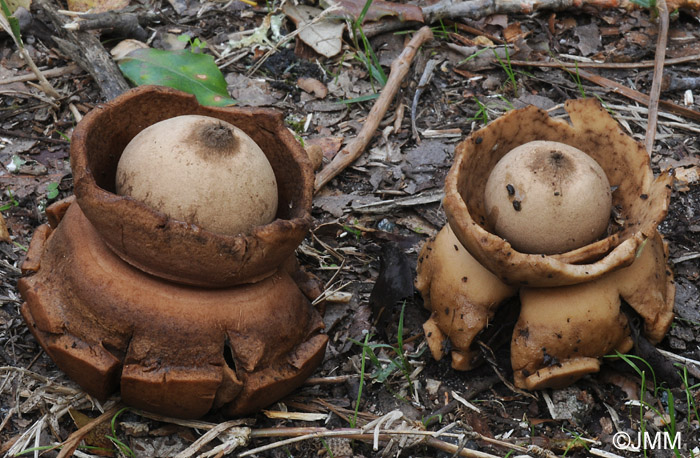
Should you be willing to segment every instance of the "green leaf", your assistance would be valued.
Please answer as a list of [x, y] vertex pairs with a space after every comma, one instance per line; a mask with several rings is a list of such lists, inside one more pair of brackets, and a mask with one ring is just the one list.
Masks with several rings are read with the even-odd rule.
[[56, 198], [59, 194], [59, 188], [58, 190], [59, 183], [55, 182], [53, 182], [48, 184], [47, 189], [47, 199], [51, 200]]
[[386, 367], [379, 367], [376, 371], [371, 374], [371, 377], [378, 381], [382, 383], [386, 382], [389, 377], [395, 372], [400, 369], [400, 364], [395, 360], [391, 360]]
[[132, 52], [119, 62], [119, 66], [126, 78], [136, 85], [160, 85], [177, 89], [195, 95], [200, 105], [213, 106], [228, 106], [237, 102], [228, 95], [227, 85], [222, 74], [216, 65], [212, 56], [204, 54], [196, 54], [185, 50], [169, 51], [148, 48], [150, 49], [138, 49]]

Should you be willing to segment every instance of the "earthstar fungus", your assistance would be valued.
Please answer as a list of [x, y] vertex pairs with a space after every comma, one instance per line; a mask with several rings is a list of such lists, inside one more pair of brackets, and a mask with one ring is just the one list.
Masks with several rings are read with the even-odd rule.
[[273, 170], [264, 153], [256, 143], [238, 127], [217, 118], [198, 115], [181, 115], [158, 122], [139, 132], [124, 149], [117, 166], [116, 193], [132, 197], [164, 213], [174, 219], [187, 222], [216, 233], [232, 235], [247, 232], [253, 227], [270, 223], [275, 217], [277, 210], [277, 185]]
[[[33, 334], [58, 366], [92, 395], [102, 399], [119, 389], [126, 404], [172, 416], [195, 418], [217, 408], [226, 415], [248, 414], [283, 397], [301, 384], [322, 361], [327, 340], [320, 317], [296, 282], [303, 279], [294, 258], [294, 250], [310, 226], [310, 210], [313, 175], [307, 155], [285, 127], [279, 114], [268, 110], [201, 107], [192, 96], [165, 88], [144, 86], [131, 91], [89, 113], [75, 131], [71, 148], [76, 198], [55, 204], [47, 211], [50, 223], [37, 229], [24, 264], [19, 289], [25, 301], [21, 311]], [[124, 147], [138, 132], [160, 120], [185, 114], [215, 117], [241, 128], [261, 147], [277, 178], [279, 204], [275, 220], [235, 235], [220, 234], [169, 217], [138, 200], [115, 194], [116, 167]]]
[[497, 235], [507, 240], [514, 248], [526, 253], [556, 254], [580, 247], [598, 239], [607, 228], [611, 211], [611, 195], [610, 186], [604, 172], [594, 159], [578, 149], [559, 142], [545, 141], [532, 141], [514, 148], [499, 161], [491, 172], [484, 191], [484, 203], [489, 224]]
[[[664, 243], [656, 228], [666, 214], [671, 188], [671, 175], [664, 173], [654, 179], [648, 155], [642, 146], [625, 134], [596, 100], [569, 100], [565, 106], [572, 124], [551, 118], [545, 111], [532, 107], [512, 111], [472, 134], [457, 146], [454, 163], [446, 179], [444, 204], [448, 222], [435, 239], [427, 242], [420, 254], [416, 284], [432, 314], [424, 326], [431, 352], [439, 360], [447, 347], [452, 348], [452, 365], [457, 369], [469, 369], [473, 362], [473, 342], [476, 336], [497, 313], [498, 304], [519, 293], [522, 309], [511, 341], [511, 358], [516, 386], [529, 389], [566, 386], [584, 375], [598, 370], [601, 356], [615, 351], [626, 352], [632, 347], [627, 317], [620, 310], [623, 299], [643, 318], [645, 336], [655, 344], [661, 340], [671, 324], [675, 288]], [[515, 148], [533, 141], [553, 141], [574, 147], [589, 155], [601, 168], [611, 187], [612, 213], [602, 235], [589, 243], [551, 252], [521, 252], [495, 232], [494, 219], [487, 208], [487, 181], [500, 160]], [[501, 184], [495, 189], [512, 198], [518, 190]], [[490, 275], [481, 273], [479, 283], [468, 278], [481, 269]]]

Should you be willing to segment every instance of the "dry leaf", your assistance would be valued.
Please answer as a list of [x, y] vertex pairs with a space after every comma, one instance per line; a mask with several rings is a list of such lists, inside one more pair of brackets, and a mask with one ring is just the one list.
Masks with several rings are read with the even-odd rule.
[[123, 9], [129, 5], [129, 0], [67, 0], [68, 10], [76, 12], [84, 12], [89, 11], [92, 13], [100, 13], [110, 11]]
[[577, 26], [576, 19], [575, 19], [571, 17], [566, 17], [561, 19], [557, 25], [558, 33], [559, 34], [560, 34], [566, 31], [574, 28]]
[[338, 137], [324, 136], [322, 137], [313, 138], [305, 140], [305, 145], [319, 145], [322, 149], [324, 158], [331, 160], [340, 149], [343, 143], [344, 137]]
[[[396, 17], [402, 22], [407, 21], [424, 22], [422, 10], [419, 6], [389, 2], [381, 0], [374, 0], [367, 12], [364, 18], [364, 22], [370, 22], [377, 21], [387, 16]], [[339, 0], [338, 2], [349, 16], [353, 18], [359, 17], [366, 3], [366, 0]]]
[[515, 22], [508, 25], [503, 31], [503, 37], [506, 41], [510, 43], [515, 41], [516, 39], [524, 34], [521, 28], [520, 22]]
[[[85, 444], [91, 447], [96, 447], [95, 449], [91, 449], [89, 453], [110, 457], [114, 456], [113, 450], [115, 445], [105, 436], [112, 435], [111, 426], [109, 422], [105, 422], [100, 424], [87, 434], [83, 439]], [[69, 413], [75, 424], [78, 429], [82, 428], [94, 419], [74, 409], [69, 409]]]
[[678, 191], [685, 192], [689, 191], [689, 185], [693, 184], [697, 184], [700, 180], [700, 168], [696, 166], [688, 168], [676, 168], [674, 171], [674, 186]]
[[136, 49], [141, 49], [150, 47], [148, 45], [140, 41], [133, 39], [125, 39], [118, 43], [110, 52], [113, 58], [117, 62], [127, 56], [128, 54]]
[[323, 83], [318, 80], [314, 78], [303, 77], [297, 80], [297, 86], [306, 92], [312, 94], [317, 98], [322, 99], [326, 97], [328, 93], [328, 89]]
[[600, 32], [597, 25], [594, 23], [583, 26], [576, 27], [574, 34], [578, 38], [579, 42], [577, 46], [583, 56], [588, 56], [596, 52], [601, 45], [601, 39]]
[[504, 14], [498, 14], [492, 15], [487, 17], [482, 21], [484, 25], [491, 25], [503, 28], [507, 27], [508, 23], [508, 15]]
[[10, 235], [4, 218], [1, 213], [0, 216], [0, 241], [4, 242], [11, 243], [11, 240]]
[[603, 371], [600, 377], [601, 381], [615, 385], [621, 389], [626, 395], [629, 400], [639, 400], [640, 388], [637, 382], [622, 374], [610, 371]]
[[303, 5], [296, 6], [290, 3], [285, 3], [283, 11], [295, 24], [297, 28], [301, 30], [298, 36], [301, 40], [312, 48], [318, 53], [326, 57], [332, 57], [340, 53], [342, 46], [342, 36], [345, 25], [339, 22], [328, 19], [322, 19], [314, 23], [310, 23], [323, 12], [321, 9]]
[[495, 47], [495, 44], [488, 38], [482, 35], [479, 36], [478, 36], [474, 39], [474, 43], [479, 46], [488, 47]]

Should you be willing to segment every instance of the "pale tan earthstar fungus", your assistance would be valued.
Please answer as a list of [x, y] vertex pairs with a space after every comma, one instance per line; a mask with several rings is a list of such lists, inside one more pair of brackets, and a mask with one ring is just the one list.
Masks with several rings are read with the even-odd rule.
[[[511, 359], [516, 387], [532, 389], [567, 386], [584, 375], [599, 370], [602, 355], [630, 350], [633, 344], [626, 316], [620, 309], [622, 298], [642, 317], [645, 337], [655, 344], [663, 338], [672, 321], [675, 288], [663, 240], [656, 229], [666, 213], [671, 191], [671, 174], [663, 173], [655, 179], [644, 147], [623, 132], [614, 119], [593, 99], [567, 101], [566, 107], [571, 123], [551, 118], [545, 111], [532, 107], [512, 111], [474, 133], [457, 146], [454, 163], [446, 179], [444, 205], [449, 223], [420, 252], [416, 285], [432, 315], [423, 327], [433, 356], [439, 360], [450, 347], [453, 368], [466, 371], [475, 365], [474, 339], [489, 322], [498, 319], [498, 306], [518, 293], [522, 309], [511, 340]], [[502, 195], [485, 197], [488, 181], [500, 160], [515, 148], [533, 141], [559, 142], [584, 152], [605, 174], [611, 193], [597, 185], [601, 208], [613, 208], [603, 228], [581, 222], [590, 238], [555, 250], [536, 238], [537, 245], [516, 249], [496, 226], [500, 215], [493, 215], [493, 201], [500, 199], [515, 212], [525, 212], [528, 205], [551, 212], [557, 201], [545, 208], [530, 199], [543, 196], [535, 185], [519, 182], [523, 176], [511, 173], [496, 178], [491, 191]], [[541, 238], [555, 238], [560, 227], [549, 214], [549, 226], [537, 226]], [[558, 189], [561, 182], [554, 179], [551, 193], [566, 192], [570, 185]], [[527, 222], [520, 222], [522, 231], [534, 232]], [[590, 180], [601, 181], [598, 172]]]
[[[22, 268], [25, 275], [18, 284], [23, 298], [22, 314], [35, 337], [58, 366], [94, 397], [104, 400], [119, 389], [126, 404], [170, 416], [196, 418], [216, 409], [227, 415], [245, 415], [274, 402], [298, 387], [322, 361], [327, 341], [321, 317], [308, 300], [315, 297], [293, 254], [310, 227], [313, 172], [306, 153], [283, 124], [281, 114], [271, 110], [201, 107], [193, 96], [163, 87], [141, 86], [91, 111], [74, 130], [71, 146], [71, 162], [75, 184], [75, 198], [53, 205], [47, 212], [50, 224], [38, 227]], [[274, 213], [232, 229], [206, 229], [207, 221], [188, 220], [188, 214], [172, 216], [141, 199], [116, 193], [117, 167], [126, 145], [141, 132], [161, 121], [184, 115], [214, 118], [213, 125], [226, 136], [229, 123], [242, 131], [232, 133], [238, 139], [247, 134], [263, 153], [273, 176], [265, 171], [260, 180], [277, 181], [272, 203], [255, 205], [260, 208], [276, 208]], [[144, 172], [166, 175], [167, 169], [154, 164]], [[199, 196], [203, 204], [221, 195], [206, 192]], [[157, 180], [185, 180], [181, 177], [158, 176]], [[228, 210], [229, 217], [240, 223], [237, 213]]]

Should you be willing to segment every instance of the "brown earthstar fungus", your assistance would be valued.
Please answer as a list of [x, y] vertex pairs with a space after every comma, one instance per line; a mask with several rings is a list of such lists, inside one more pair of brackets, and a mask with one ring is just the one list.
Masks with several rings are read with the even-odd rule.
[[[39, 228], [31, 244], [19, 286], [25, 302], [21, 311], [33, 334], [58, 366], [92, 395], [103, 399], [120, 388], [123, 400], [130, 405], [172, 416], [194, 418], [216, 409], [227, 415], [248, 414], [283, 397], [301, 384], [322, 361], [327, 341], [320, 316], [303, 292], [312, 289], [296, 282], [304, 279], [293, 257], [294, 249], [310, 226], [312, 171], [306, 154], [283, 125], [280, 115], [268, 110], [201, 107], [192, 96], [166, 88], [141, 86], [90, 112], [75, 130], [71, 152], [77, 197], [47, 209], [50, 223]], [[238, 126], [258, 144], [268, 160], [276, 180], [278, 205], [274, 221], [258, 224], [244, 233], [221, 234], [169, 216], [137, 199], [115, 193], [116, 170], [122, 150], [139, 132], [164, 119], [191, 114], [210, 117]]]
[[[667, 212], [672, 177], [666, 172], [655, 178], [645, 148], [626, 135], [595, 99], [570, 100], [565, 104], [571, 123], [551, 118], [545, 111], [532, 107], [512, 111], [472, 134], [457, 146], [454, 163], [446, 179], [444, 205], [449, 224], [421, 250], [416, 284], [432, 314], [424, 326], [433, 357], [441, 359], [445, 348], [451, 348], [455, 369], [470, 369], [474, 360], [473, 340], [491, 319], [497, 319], [496, 308], [507, 298], [519, 294], [522, 309], [511, 341], [511, 358], [516, 386], [529, 389], [565, 386], [598, 369], [602, 355], [630, 350], [632, 343], [627, 318], [620, 308], [623, 300], [642, 317], [645, 337], [657, 344], [671, 325], [675, 286], [667, 262], [667, 253], [657, 227]], [[480, 284], [472, 284], [467, 272], [481, 272]], [[583, 185], [568, 180], [584, 171]], [[595, 198], [581, 207], [580, 200]]]
[[[615, 269], [631, 264], [639, 245], [652, 234], [665, 215], [670, 196], [672, 177], [665, 173], [654, 179], [648, 155], [640, 144], [624, 133], [617, 123], [596, 100], [584, 99], [567, 101], [566, 108], [572, 124], [549, 117], [547, 112], [532, 106], [509, 112], [473, 134], [458, 145], [453, 166], [446, 179], [444, 205], [448, 220], [458, 239], [480, 263], [508, 284], [536, 286], [557, 286], [591, 280]], [[503, 156], [516, 147], [534, 140], [555, 141], [575, 147], [589, 155], [601, 166], [612, 189], [612, 208], [616, 216], [610, 220], [605, 236], [582, 247], [558, 254], [546, 255], [519, 252], [495, 233], [489, 222], [484, 197], [486, 183], [493, 169]]]

